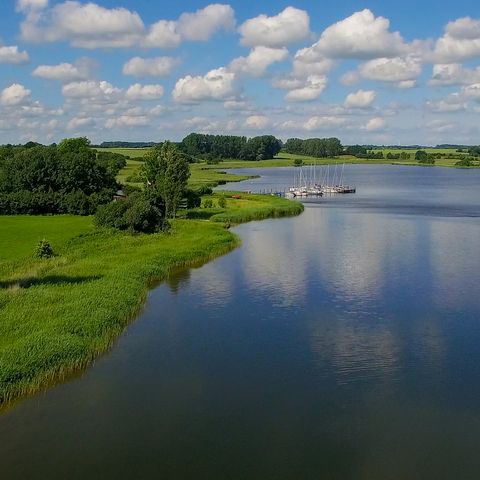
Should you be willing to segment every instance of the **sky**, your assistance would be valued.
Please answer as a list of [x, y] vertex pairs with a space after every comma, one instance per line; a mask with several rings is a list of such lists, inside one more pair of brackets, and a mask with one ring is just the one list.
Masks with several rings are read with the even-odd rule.
[[480, 7], [477, 0], [405, 0], [401, 2], [317, 0], [211, 3], [199, 1], [103, 0], [88, 2], [80, 0], [0, 0], [0, 143], [21, 143], [31, 140], [49, 144], [66, 137], [87, 136], [95, 143], [118, 140], [143, 141], [179, 140], [191, 132], [254, 136], [269, 133], [283, 139], [337, 136], [345, 144], [480, 144]]

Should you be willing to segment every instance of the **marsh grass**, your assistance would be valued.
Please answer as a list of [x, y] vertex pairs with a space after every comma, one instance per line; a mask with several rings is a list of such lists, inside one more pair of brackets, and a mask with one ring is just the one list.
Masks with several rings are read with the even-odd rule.
[[[271, 217], [299, 214], [303, 209], [301, 204], [271, 196], [240, 194], [240, 199], [231, 198], [231, 192], [225, 192], [226, 208], [194, 209], [210, 220], [176, 219], [169, 233], [145, 235], [131, 235], [121, 232], [96, 229], [92, 226], [92, 219], [87, 217], [8, 217], [8, 226], [0, 229], [3, 245], [7, 247], [0, 262], [0, 404], [5, 405], [22, 395], [33, 393], [81, 370], [106, 351], [140, 310], [152, 285], [166, 278], [172, 270], [205, 262], [235, 248], [239, 242], [239, 238], [224, 227], [228, 225]], [[57, 256], [45, 259], [36, 259], [31, 254], [31, 247], [37, 239], [48, 235], [51, 239]], [[18, 236], [18, 230], [29, 232], [24, 238]], [[1, 226], [6, 217], [0, 217]], [[196, 211], [188, 211], [193, 217]]]

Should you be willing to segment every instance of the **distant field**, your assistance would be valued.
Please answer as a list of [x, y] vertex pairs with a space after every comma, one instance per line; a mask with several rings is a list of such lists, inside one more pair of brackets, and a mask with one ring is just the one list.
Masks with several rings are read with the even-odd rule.
[[[217, 164], [196, 163], [191, 165], [191, 172], [190, 185], [194, 188], [204, 185], [213, 186], [219, 183], [245, 180], [250, 177], [230, 174], [221, 172], [229, 169], [287, 167], [293, 166], [296, 159], [302, 160], [304, 164], [333, 164], [337, 163], [358, 164], [374, 164], [419, 165], [414, 158], [416, 149], [374, 149], [374, 151], [381, 151], [385, 156], [389, 153], [398, 154], [404, 151], [410, 155], [410, 160], [390, 159], [361, 159], [348, 155], [343, 155], [336, 158], [319, 158], [282, 152], [273, 159], [256, 161], [233, 160], [225, 160]], [[142, 162], [136, 159], [143, 156], [148, 149], [140, 148], [111, 148], [102, 150], [125, 154], [131, 157], [126, 168], [121, 171], [118, 177], [122, 183], [126, 183], [128, 177], [137, 172]], [[435, 161], [435, 166], [446, 167], [455, 167], [458, 158], [440, 158]], [[428, 153], [461, 154], [454, 149], [447, 149], [425, 148]], [[473, 167], [478, 168], [480, 164]]]
[[95, 148], [100, 152], [110, 152], [117, 153], [134, 158], [142, 157], [144, 154], [148, 149], [149, 148]]
[[467, 152], [456, 152], [456, 149], [452, 148], [433, 148], [411, 149], [394, 149], [392, 148], [388, 149], [376, 148], [372, 150], [376, 152], [380, 151], [384, 153], [385, 156], [388, 153], [398, 154], [402, 152], [410, 153], [414, 157], [416, 150], [423, 150], [429, 153], [455, 154], [467, 154]]

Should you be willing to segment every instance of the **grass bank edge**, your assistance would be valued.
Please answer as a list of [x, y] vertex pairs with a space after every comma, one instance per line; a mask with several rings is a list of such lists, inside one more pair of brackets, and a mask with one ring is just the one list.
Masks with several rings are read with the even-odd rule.
[[[0, 344], [0, 408], [7, 406], [18, 398], [34, 393], [65, 379], [86, 368], [97, 358], [109, 350], [113, 343], [139, 313], [153, 284], [166, 280], [172, 270], [200, 265], [230, 251], [241, 243], [238, 236], [224, 228], [224, 224], [237, 224], [254, 220], [300, 214], [303, 210], [303, 204], [276, 197], [241, 193], [243, 201], [255, 203], [252, 207], [235, 208], [235, 198], [227, 199], [227, 208], [212, 213], [210, 221], [186, 219], [174, 220], [171, 233], [150, 235], [131, 235], [99, 229], [75, 236], [58, 247], [59, 256], [42, 262], [28, 257], [12, 262], [3, 262], [0, 266], [4, 286], [0, 290], [0, 308], [5, 318], [0, 325], [3, 340]], [[31, 317], [22, 337], [17, 320], [24, 315]], [[8, 335], [8, 326], [21, 335], [17, 338]], [[24, 289], [20, 286], [25, 277], [32, 284]], [[228, 195], [235, 192], [225, 192], [217, 195]]]

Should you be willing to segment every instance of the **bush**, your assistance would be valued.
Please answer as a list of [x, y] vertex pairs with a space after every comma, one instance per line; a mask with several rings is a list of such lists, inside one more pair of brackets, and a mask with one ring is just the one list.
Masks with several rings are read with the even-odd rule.
[[295, 159], [294, 162], [294, 166], [299, 167], [297, 166], [302, 166], [303, 164], [303, 160], [301, 159]]
[[35, 248], [34, 252], [34, 256], [38, 258], [50, 258], [54, 256], [55, 255], [53, 249], [50, 244], [47, 240], [44, 239], [39, 242]]
[[141, 198], [136, 200], [128, 207], [123, 216], [128, 230], [135, 232], [153, 233], [161, 230], [163, 226], [163, 220], [160, 210], [148, 201], [147, 199]]
[[160, 209], [155, 206], [151, 201], [143, 195], [139, 194], [133, 194], [128, 200], [115, 202], [99, 207], [95, 216], [95, 224], [99, 226], [121, 230], [128, 230], [132, 232], [137, 232], [152, 233], [167, 229], [168, 225]]
[[465, 159], [460, 160], [455, 163], [456, 166], [464, 167], [468, 167], [472, 166], [472, 162], [467, 158], [463, 158]]
[[213, 202], [211, 198], [208, 198], [203, 201], [203, 207], [206, 208], [212, 208], [213, 206]]
[[218, 204], [219, 208], [226, 208], [227, 204], [225, 196], [220, 196], [218, 200]]

